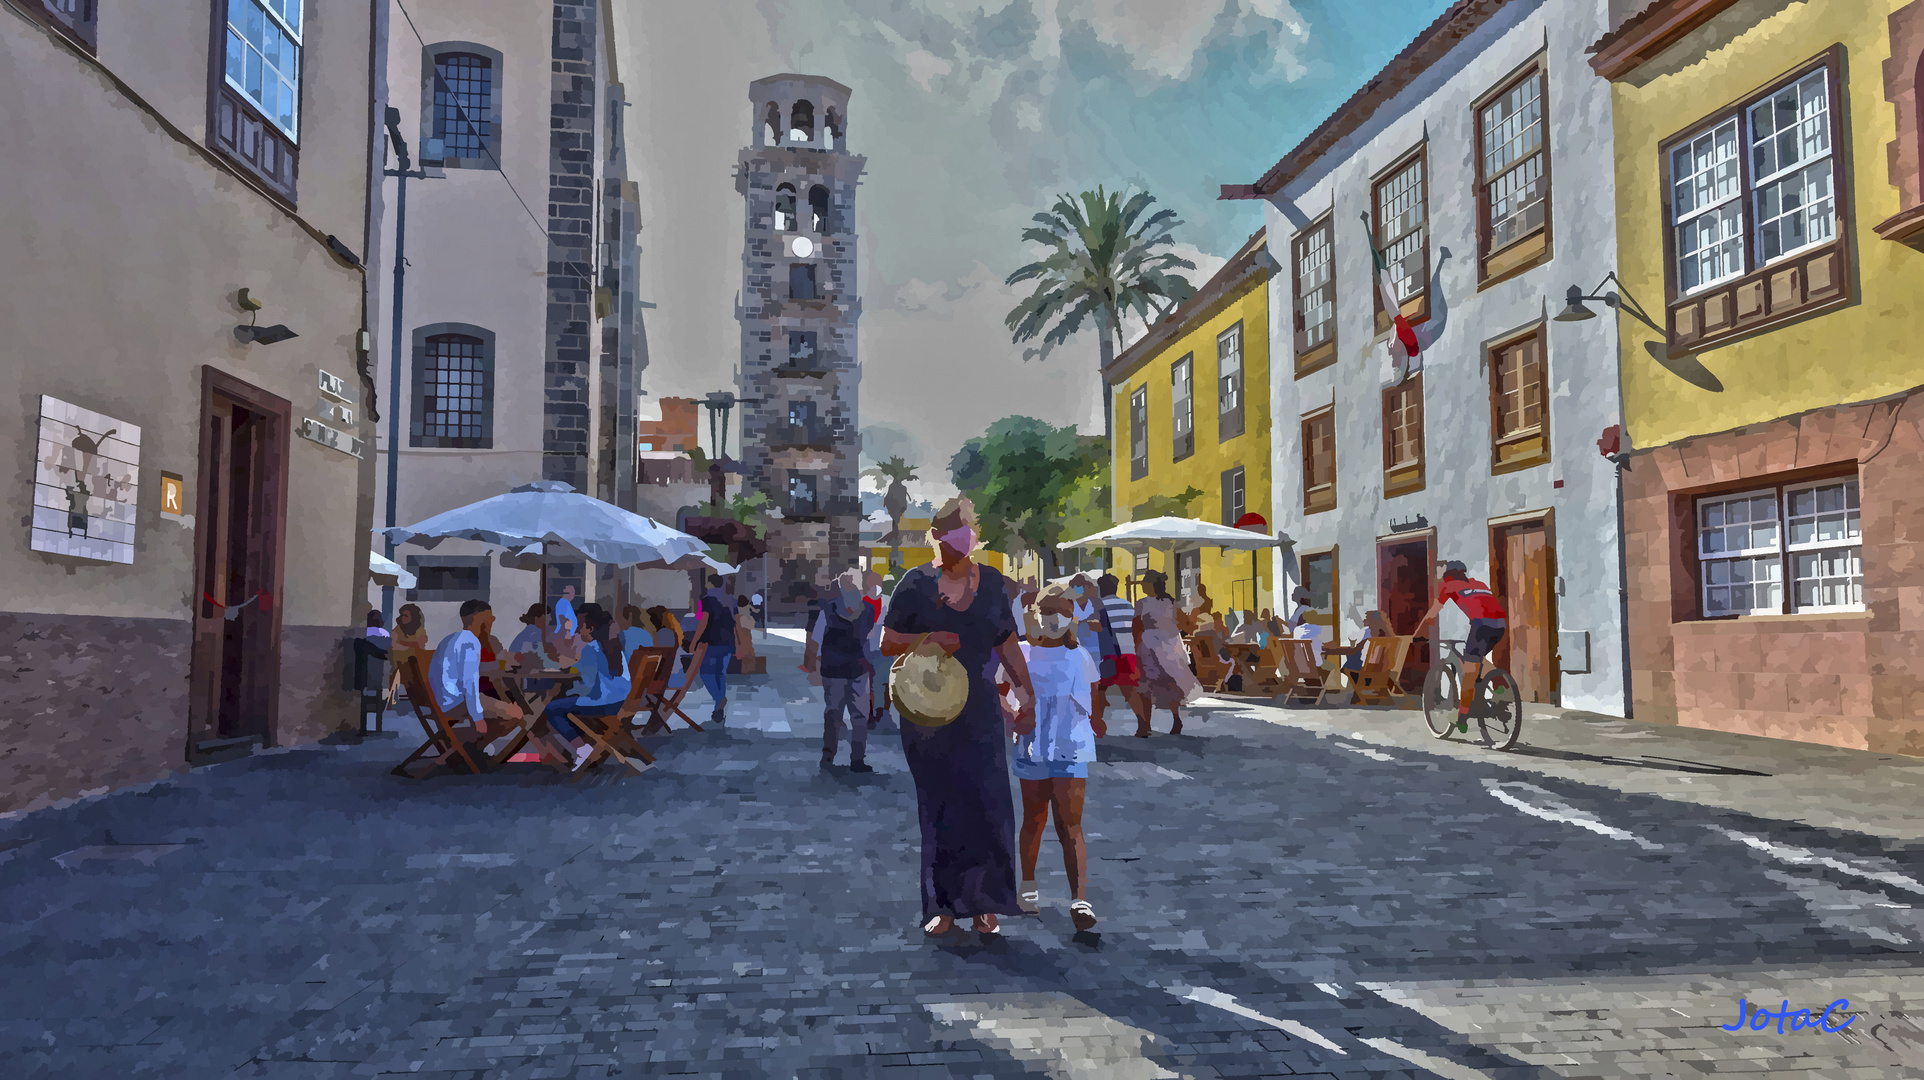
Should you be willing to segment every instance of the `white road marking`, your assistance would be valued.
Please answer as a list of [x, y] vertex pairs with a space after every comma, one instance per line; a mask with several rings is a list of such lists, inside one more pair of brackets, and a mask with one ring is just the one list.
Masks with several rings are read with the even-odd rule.
[[1327, 983], [1315, 983], [1316, 988], [1332, 996], [1339, 998], [1344, 998], [1348, 996], [1339, 985]]
[[[1613, 839], [1635, 843], [1646, 850], [1655, 851], [1664, 850], [1663, 846], [1649, 841], [1628, 831], [1607, 825], [1590, 813], [1572, 807], [1547, 790], [1522, 782], [1498, 782], [1487, 778], [1483, 781], [1491, 796], [1524, 813], [1541, 819], [1573, 825]], [[1537, 797], [1537, 801], [1547, 805], [1536, 805], [1511, 794], [1511, 790], [1527, 792]]]
[[1488, 1074], [1436, 1055], [1404, 1046], [1386, 1038], [1366, 1038], [1359, 1041], [1380, 1051], [1410, 1062], [1450, 1080], [1494, 1080]]
[[1357, 746], [1340, 742], [1334, 744], [1344, 750], [1364, 756], [1376, 761], [1393, 762], [1399, 760], [1391, 755], [1368, 747]]
[[1729, 839], [1745, 844], [1791, 865], [1816, 865], [1924, 895], [1924, 884], [1911, 877], [1889, 870], [1876, 868], [1876, 862], [1886, 862], [1882, 860], [1851, 859], [1847, 860], [1820, 855], [1807, 849], [1771, 841], [1732, 830], [1716, 825], [1705, 826]]
[[1165, 988], [1180, 999], [1207, 1005], [1266, 1024], [1340, 1055], [1347, 1055], [1347, 1051], [1313, 1029], [1294, 1021], [1271, 1017], [1238, 1004], [1233, 996], [1211, 988], [1201, 987], [1172, 986]]

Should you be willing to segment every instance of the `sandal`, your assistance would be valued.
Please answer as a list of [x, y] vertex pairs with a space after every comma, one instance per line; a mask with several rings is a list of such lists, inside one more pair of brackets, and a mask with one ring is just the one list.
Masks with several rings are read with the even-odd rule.
[[1096, 926], [1097, 920], [1091, 904], [1085, 900], [1075, 900], [1070, 906], [1072, 921], [1078, 931], [1087, 931]]
[[1029, 915], [1035, 915], [1040, 913], [1039, 900], [1039, 890], [1035, 881], [1026, 881], [1021, 883], [1018, 893], [1018, 904], [1023, 913]]
[[946, 933], [953, 928], [954, 920], [952, 916], [944, 914], [935, 916], [926, 922], [922, 928], [925, 935], [936, 936]]
[[995, 915], [991, 913], [985, 913], [974, 917], [973, 922], [973, 928], [979, 933], [991, 935], [1001, 934], [1001, 929]]

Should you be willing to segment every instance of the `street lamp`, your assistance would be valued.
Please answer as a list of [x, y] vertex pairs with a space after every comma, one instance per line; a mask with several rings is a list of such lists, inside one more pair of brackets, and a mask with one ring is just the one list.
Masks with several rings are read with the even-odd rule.
[[1554, 321], [1568, 322], [1589, 320], [1595, 317], [1595, 313], [1583, 305], [1585, 301], [1599, 301], [1614, 310], [1625, 311], [1659, 333], [1668, 333], [1651, 319], [1634, 299], [1615, 292], [1599, 292], [1605, 284], [1615, 282], [1621, 287], [1622, 283], [1612, 270], [1589, 295], [1573, 284], [1567, 291], [1564, 309], [1553, 317]]

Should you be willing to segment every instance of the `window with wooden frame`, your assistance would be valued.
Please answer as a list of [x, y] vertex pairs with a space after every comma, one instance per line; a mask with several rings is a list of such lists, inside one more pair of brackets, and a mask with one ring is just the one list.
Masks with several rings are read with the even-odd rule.
[[1423, 376], [1419, 373], [1382, 392], [1383, 408], [1383, 444], [1384, 496], [1388, 497], [1420, 490], [1424, 487]]
[[1218, 358], [1219, 442], [1244, 434], [1244, 381], [1242, 340], [1243, 336], [1243, 323], [1239, 321], [1217, 336]]
[[1834, 151], [1844, 140], [1834, 51], [1710, 117], [1661, 147], [1668, 222], [1665, 237], [1670, 347], [1685, 352], [1738, 333], [1761, 329], [1849, 301], [1850, 291], [1844, 217], [1847, 186], [1842, 155]]
[[296, 195], [302, 74], [303, 0], [214, 0], [215, 43], [210, 65], [209, 144], [291, 205]]
[[1293, 295], [1296, 374], [1300, 377], [1333, 361], [1335, 357], [1335, 286], [1333, 272], [1333, 226], [1329, 215], [1301, 233], [1292, 241]]
[[1334, 404], [1303, 416], [1301, 424], [1304, 506], [1305, 512], [1319, 512], [1334, 508], [1337, 503], [1336, 478], [1336, 456], [1334, 432]]
[[23, 0], [25, 7], [23, 12], [58, 31], [90, 53], [95, 53], [97, 45], [97, 0]]
[[1702, 618], [1864, 610], [1859, 481], [1854, 475], [1700, 497], [1695, 500], [1695, 537], [1701, 614]]
[[1148, 475], [1147, 386], [1134, 389], [1129, 400], [1129, 409], [1131, 433], [1131, 478], [1138, 481]]
[[1548, 260], [1551, 254], [1551, 183], [1545, 100], [1547, 81], [1542, 59], [1534, 60], [1473, 106], [1477, 143], [1476, 166], [1479, 269], [1480, 286], [1488, 285]]
[[[1385, 171], [1372, 183], [1372, 219], [1375, 245], [1385, 261], [1397, 301], [1403, 315], [1413, 323], [1428, 318], [1429, 245], [1428, 241], [1426, 148], [1420, 148]], [[1381, 289], [1371, 289], [1376, 315], [1376, 333], [1384, 333], [1392, 324], [1392, 314], [1384, 309]]]
[[1246, 512], [1245, 468], [1241, 466], [1222, 472], [1221, 479], [1222, 511], [1222, 524], [1234, 527]]
[[1528, 333], [1489, 348], [1489, 363], [1491, 399], [1492, 472], [1503, 472], [1539, 465], [1550, 460], [1546, 390], [1547, 374], [1544, 327], [1540, 324]]
[[1171, 368], [1172, 398], [1172, 458], [1177, 461], [1184, 460], [1194, 453], [1193, 413], [1193, 352], [1178, 360]]

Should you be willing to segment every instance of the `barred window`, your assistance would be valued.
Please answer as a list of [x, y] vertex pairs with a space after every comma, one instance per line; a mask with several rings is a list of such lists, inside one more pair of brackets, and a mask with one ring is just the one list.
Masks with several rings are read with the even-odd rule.
[[1295, 348], [1299, 356], [1313, 351], [1334, 339], [1334, 280], [1332, 274], [1332, 223], [1326, 220], [1302, 233], [1292, 244], [1295, 279]]
[[437, 55], [434, 62], [436, 79], [433, 100], [433, 137], [443, 140], [445, 156], [452, 159], [483, 159], [492, 156], [495, 119], [493, 112], [493, 65], [490, 58], [468, 53], [451, 52]]
[[1531, 70], [1479, 109], [1480, 148], [1479, 163], [1483, 225], [1483, 249], [1486, 254], [1501, 250], [1544, 229], [1548, 220], [1548, 190], [1545, 174], [1546, 133], [1543, 106], [1544, 75], [1540, 68]]
[[1854, 477], [1766, 488], [1697, 500], [1697, 548], [1703, 617], [1862, 610], [1862, 546], [1858, 480]]
[[493, 368], [490, 344], [477, 336], [460, 333], [439, 333], [426, 336], [417, 350], [416, 398], [412, 428], [412, 445], [431, 447], [484, 448], [492, 445]]
[[1428, 282], [1427, 212], [1424, 156], [1420, 153], [1375, 186], [1372, 197], [1375, 204], [1376, 242], [1388, 267], [1397, 301], [1406, 301], [1422, 293]]

